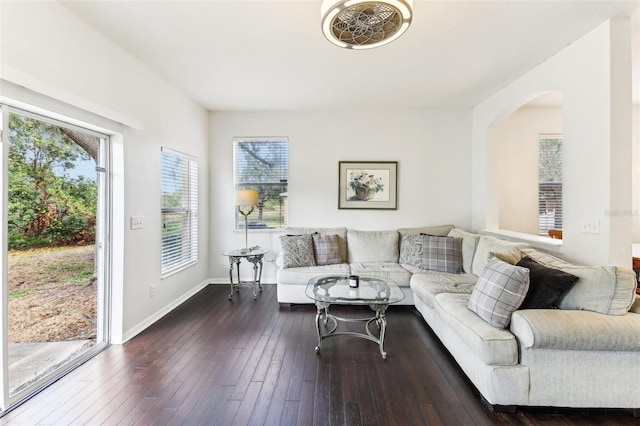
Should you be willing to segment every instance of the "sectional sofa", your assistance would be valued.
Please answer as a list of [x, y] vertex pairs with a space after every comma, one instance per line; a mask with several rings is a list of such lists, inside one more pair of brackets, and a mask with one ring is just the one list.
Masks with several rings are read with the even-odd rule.
[[[467, 232], [449, 225], [381, 231], [362, 231], [343, 228], [314, 228], [288, 227], [282, 236], [283, 248], [277, 260], [277, 292], [280, 305], [312, 303], [304, 294], [309, 278], [319, 275], [340, 274], [369, 275], [394, 279], [406, 294], [402, 304], [414, 305], [429, 326], [448, 350], [491, 408], [512, 411], [518, 406], [529, 406], [632, 409], [635, 416], [640, 417], [640, 297], [635, 294], [637, 283], [633, 270], [614, 266], [585, 266], [573, 265], [522, 243]], [[460, 256], [452, 271], [431, 263], [435, 241], [457, 247], [454, 257]], [[486, 307], [496, 286], [502, 291], [491, 306], [496, 312]], [[508, 276], [507, 291], [496, 284], [496, 277]], [[511, 300], [500, 300], [506, 293]], [[518, 286], [515, 292], [509, 285]]]

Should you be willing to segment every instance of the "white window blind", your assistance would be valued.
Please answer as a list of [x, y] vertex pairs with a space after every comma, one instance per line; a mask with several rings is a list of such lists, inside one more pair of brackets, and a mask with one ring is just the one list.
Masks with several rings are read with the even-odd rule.
[[540, 135], [539, 140], [539, 189], [538, 193], [539, 215], [539, 231], [540, 235], [547, 235], [550, 229], [556, 229], [561, 230], [563, 225], [562, 198], [562, 135]]
[[[248, 217], [248, 228], [253, 229], [282, 228], [287, 225], [288, 187], [288, 138], [234, 138], [234, 189], [258, 189], [258, 205]], [[244, 225], [244, 218], [239, 215], [236, 209], [235, 224], [235, 229], [242, 229]]]
[[198, 166], [197, 162], [193, 157], [163, 148], [161, 155], [161, 182], [162, 194], [161, 198], [162, 226], [161, 274], [165, 276], [183, 268], [196, 263], [198, 259]]

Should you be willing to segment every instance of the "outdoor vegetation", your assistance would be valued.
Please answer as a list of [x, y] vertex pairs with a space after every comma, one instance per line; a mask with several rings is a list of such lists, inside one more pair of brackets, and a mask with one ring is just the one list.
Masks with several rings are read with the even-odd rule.
[[9, 131], [8, 194], [9, 343], [54, 341], [91, 338], [95, 333], [96, 304], [95, 273], [95, 236], [97, 192], [97, 181], [78, 174], [77, 165], [95, 160], [99, 138], [66, 129], [32, 118], [10, 113]]
[[[240, 140], [235, 142], [235, 180], [237, 189], [258, 189], [258, 204], [253, 212], [248, 217], [249, 228], [280, 228], [286, 226], [286, 201], [288, 170], [288, 142], [283, 140]], [[237, 217], [238, 228], [245, 227], [241, 217]]]

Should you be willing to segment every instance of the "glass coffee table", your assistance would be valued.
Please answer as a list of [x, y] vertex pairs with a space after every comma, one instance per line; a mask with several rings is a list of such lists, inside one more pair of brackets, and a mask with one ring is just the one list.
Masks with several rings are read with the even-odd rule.
[[[320, 276], [311, 279], [306, 288], [306, 296], [314, 300], [317, 309], [316, 320], [316, 327], [318, 339], [318, 344], [315, 349], [319, 354], [324, 339], [334, 336], [345, 335], [363, 338], [377, 343], [383, 359], [386, 359], [387, 354], [384, 350], [384, 341], [386, 329], [386, 319], [385, 312], [390, 304], [399, 302], [404, 299], [404, 294], [397, 284], [392, 280], [374, 277], [359, 276], [359, 284], [357, 288], [349, 287], [350, 276]], [[329, 306], [334, 304], [361, 306], [368, 306], [375, 312], [375, 316], [371, 317], [354, 319], [350, 318], [344, 318], [329, 314]], [[365, 332], [337, 331], [339, 322], [365, 322]], [[377, 336], [370, 328], [371, 324], [375, 324], [378, 329]]]

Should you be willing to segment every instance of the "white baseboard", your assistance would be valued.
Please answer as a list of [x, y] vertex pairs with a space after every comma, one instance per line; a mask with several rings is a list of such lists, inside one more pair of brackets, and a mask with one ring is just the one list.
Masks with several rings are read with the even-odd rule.
[[211, 283], [209, 279], [203, 281], [177, 299], [168, 304], [130, 329], [125, 332], [123, 336], [112, 336], [111, 343], [116, 344], [122, 344], [126, 342], [137, 335], [169, 313], [205, 287]]
[[[203, 281], [179, 298], [173, 301], [139, 323], [130, 329], [121, 336], [113, 335], [111, 339], [111, 344], [123, 344], [137, 335], [169, 313], [208, 285], [229, 285], [229, 278], [211, 278]], [[262, 285], [271, 285], [274, 283], [262, 283]]]

